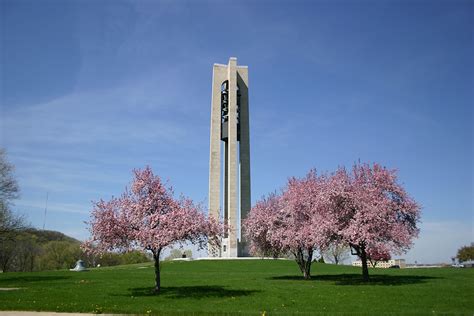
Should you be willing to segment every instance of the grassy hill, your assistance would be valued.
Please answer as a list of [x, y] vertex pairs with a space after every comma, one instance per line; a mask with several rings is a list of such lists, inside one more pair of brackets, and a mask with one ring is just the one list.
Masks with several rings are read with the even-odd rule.
[[437, 269], [371, 269], [372, 280], [369, 285], [361, 283], [360, 268], [319, 264], [314, 264], [312, 269], [313, 279], [308, 282], [302, 279], [295, 262], [276, 260], [228, 260], [218, 261], [164, 262], [162, 272], [162, 293], [157, 296], [152, 294], [154, 272], [151, 264], [140, 264], [96, 269], [81, 273], [65, 271], [22, 273], [6, 273], [0, 275], [0, 288], [16, 287], [21, 289], [12, 291], [0, 291], [0, 310], [35, 310], [68, 312], [185, 314], [190, 313], [206, 315], [211, 314], [278, 314], [312, 314], [316, 313], [341, 314], [411, 314], [415, 315], [452, 314], [472, 315], [474, 311], [474, 269], [441, 268]]
[[36, 237], [36, 241], [41, 244], [44, 244], [51, 241], [64, 241], [76, 244], [80, 244], [80, 241], [57, 231], [45, 230], [40, 230], [33, 228], [28, 228], [23, 231], [24, 232], [30, 234]]

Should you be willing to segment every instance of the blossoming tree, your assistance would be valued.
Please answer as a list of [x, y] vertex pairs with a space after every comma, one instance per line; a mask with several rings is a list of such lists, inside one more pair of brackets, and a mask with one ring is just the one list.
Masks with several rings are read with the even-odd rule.
[[290, 178], [284, 191], [280, 194], [273, 194], [261, 200], [253, 207], [244, 223], [245, 232], [250, 243], [250, 249], [252, 253], [274, 254], [289, 253], [293, 254], [298, 265], [305, 279], [310, 279], [310, 269], [315, 249], [323, 249], [330, 244], [332, 236], [332, 228], [336, 221], [329, 216], [327, 211], [329, 202], [326, 177], [317, 175], [312, 169], [303, 179]]
[[312, 258], [315, 248], [324, 252], [331, 244], [348, 245], [358, 255], [362, 262], [362, 274], [364, 280], [369, 281], [368, 261], [374, 262], [390, 258], [391, 253], [400, 254], [408, 250], [419, 231], [417, 224], [420, 218], [420, 208], [397, 181], [396, 171], [387, 169], [379, 165], [355, 164], [350, 174], [343, 167], [330, 175], [317, 175], [315, 171], [311, 171], [302, 179], [290, 178], [286, 187], [281, 194], [273, 194], [257, 203], [252, 209], [248, 217], [243, 223], [250, 245], [250, 250], [254, 253], [272, 254], [293, 253], [305, 279], [309, 279]]
[[375, 268], [380, 261], [387, 261], [391, 259], [391, 257], [390, 252], [386, 249], [376, 248], [372, 248], [367, 250], [367, 258], [373, 268]]
[[150, 167], [147, 167], [143, 170], [134, 170], [134, 178], [129, 189], [119, 198], [113, 198], [109, 201], [101, 200], [95, 203], [91, 216], [90, 229], [92, 238], [84, 244], [84, 248], [90, 251], [102, 252], [107, 251], [125, 251], [140, 248], [151, 252], [154, 258], [155, 274], [155, 292], [160, 292], [160, 255], [164, 248], [178, 242], [188, 241], [197, 244], [202, 248], [207, 243], [218, 245], [220, 235], [223, 230], [221, 225], [212, 218], [206, 218], [199, 206], [195, 205], [190, 199], [186, 198], [175, 199], [171, 188], [166, 186], [158, 176], [154, 175]]
[[280, 204], [281, 196], [273, 193], [265, 197], [256, 203], [245, 220], [243, 224], [247, 238], [250, 242], [249, 249], [251, 254], [255, 256], [270, 256], [277, 257], [281, 254], [282, 250], [281, 244], [273, 233], [273, 227], [279, 224], [278, 213], [280, 209]]
[[391, 253], [400, 254], [407, 251], [412, 244], [412, 240], [417, 237], [419, 231], [417, 224], [420, 218], [420, 206], [411, 198], [397, 181], [397, 175], [395, 170], [389, 170], [378, 164], [368, 165], [370, 164], [354, 164], [351, 174], [341, 167], [331, 178], [332, 188], [331, 198], [335, 217], [337, 222], [334, 228], [335, 237], [349, 245], [362, 261], [362, 274], [365, 281], [369, 281], [368, 260], [378, 260], [380, 256], [389, 257]]

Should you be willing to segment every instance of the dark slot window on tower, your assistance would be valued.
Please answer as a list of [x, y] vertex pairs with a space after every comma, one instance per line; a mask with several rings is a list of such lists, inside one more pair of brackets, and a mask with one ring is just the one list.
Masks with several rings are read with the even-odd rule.
[[221, 113], [222, 123], [227, 122], [228, 118], [229, 104], [229, 85], [228, 80], [224, 81], [221, 87]]
[[241, 97], [240, 88], [238, 84], [237, 85], [237, 113], [236, 117], [237, 125], [237, 141], [240, 141], [240, 103], [241, 105], [240, 101]]
[[228, 126], [229, 104], [229, 84], [228, 80], [227, 80], [222, 83], [221, 88], [221, 140], [222, 140], [226, 141], [228, 137]]

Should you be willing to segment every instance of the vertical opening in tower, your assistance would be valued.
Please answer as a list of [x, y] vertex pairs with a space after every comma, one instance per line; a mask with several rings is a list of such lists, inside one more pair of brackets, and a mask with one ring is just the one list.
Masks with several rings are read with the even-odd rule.
[[237, 113], [236, 117], [237, 125], [237, 141], [240, 141], [240, 104], [241, 94], [239, 85], [237, 83], [237, 94], [236, 92], [237, 98], [236, 102], [237, 108]]
[[[221, 88], [221, 139], [223, 142], [222, 151], [223, 159], [220, 161], [224, 161], [222, 171], [223, 192], [222, 201], [223, 219], [226, 224], [229, 224], [228, 221], [229, 212], [228, 207], [228, 192], [229, 188], [228, 179], [228, 171], [226, 167], [228, 164], [228, 157], [229, 153], [228, 142], [228, 132], [229, 104], [229, 81], [227, 80], [222, 83]], [[228, 238], [228, 232], [227, 229], [224, 233], [224, 238]]]
[[221, 140], [226, 141], [228, 137], [228, 129], [229, 107], [229, 84], [228, 80], [227, 80], [222, 83], [221, 88]]

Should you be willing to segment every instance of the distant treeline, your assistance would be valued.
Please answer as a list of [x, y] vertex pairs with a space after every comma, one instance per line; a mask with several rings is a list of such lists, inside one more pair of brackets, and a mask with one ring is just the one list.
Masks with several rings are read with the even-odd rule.
[[4, 272], [23, 271], [37, 271], [63, 269], [73, 268], [77, 260], [82, 259], [88, 267], [103, 266], [108, 266], [146, 262], [151, 260], [145, 253], [136, 251], [123, 254], [115, 253], [108, 253], [101, 255], [92, 255], [84, 253], [80, 247], [80, 241], [56, 231], [40, 230], [29, 228], [25, 229], [0, 233], [0, 270]]

